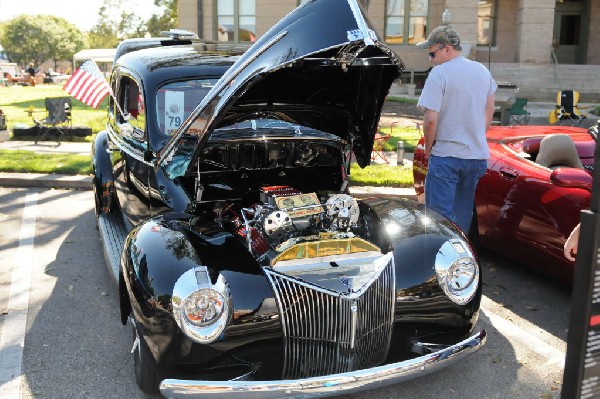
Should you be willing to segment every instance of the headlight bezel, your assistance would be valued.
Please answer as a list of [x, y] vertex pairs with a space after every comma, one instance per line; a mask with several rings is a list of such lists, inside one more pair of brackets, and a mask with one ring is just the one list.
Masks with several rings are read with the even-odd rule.
[[[182, 274], [175, 284], [172, 297], [173, 315], [178, 326], [189, 338], [198, 343], [206, 344], [214, 342], [220, 339], [232, 316], [232, 301], [231, 292], [223, 275], [219, 275], [214, 285], [210, 280], [207, 268], [202, 265], [191, 269]], [[197, 302], [203, 298], [209, 298], [208, 306], [216, 313], [207, 319], [203, 318], [197, 321], [188, 316], [195, 303], [198, 310]], [[209, 303], [211, 298], [215, 301], [221, 301], [217, 304]], [[202, 313], [200, 308], [197, 313]]]
[[453, 238], [443, 243], [436, 255], [435, 262], [435, 269], [438, 282], [446, 295], [455, 303], [459, 305], [465, 305], [471, 301], [475, 296], [479, 288], [480, 280], [480, 268], [468, 244], [461, 239]]

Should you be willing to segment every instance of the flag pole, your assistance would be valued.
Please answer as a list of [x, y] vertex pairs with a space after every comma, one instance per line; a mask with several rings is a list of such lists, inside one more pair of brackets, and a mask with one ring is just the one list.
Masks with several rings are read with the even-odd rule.
[[112, 91], [112, 87], [109, 93], [110, 96], [113, 100], [117, 108], [119, 113], [125, 122], [129, 120], [129, 115], [126, 116], [113, 92]]

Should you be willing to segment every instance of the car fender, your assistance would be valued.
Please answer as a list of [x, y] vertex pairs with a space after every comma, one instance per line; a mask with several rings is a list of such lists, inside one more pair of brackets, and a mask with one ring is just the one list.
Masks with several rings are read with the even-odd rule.
[[[196, 224], [191, 215], [186, 213], [171, 213], [146, 219], [132, 230], [126, 239], [121, 259], [120, 296], [129, 300], [121, 301], [121, 318], [132, 317], [159, 365], [165, 365], [177, 361], [166, 357], [179, 356], [183, 351], [168, 350], [175, 345], [183, 349], [191, 345], [188, 338], [182, 334], [173, 317], [171, 300], [176, 282], [187, 271], [201, 265], [206, 267], [213, 282], [222, 274], [232, 292], [232, 305], [234, 317], [230, 325], [241, 324], [249, 320], [235, 320], [239, 315], [248, 313], [248, 309], [259, 309], [265, 300], [273, 296], [271, 288], [256, 261], [238, 239], [208, 219]], [[192, 227], [200, 224], [202, 228]], [[281, 331], [276, 325], [274, 330]], [[204, 348], [211, 353], [212, 349]]]
[[114, 179], [112, 171], [112, 164], [110, 156], [110, 151], [108, 139], [108, 133], [104, 130], [97, 134], [92, 144], [91, 154], [92, 156], [92, 176], [93, 188], [97, 214], [101, 213], [108, 213], [115, 207], [114, 200], [115, 196], [114, 187]]
[[413, 200], [398, 198], [376, 198], [363, 201], [379, 219], [377, 227], [381, 235], [375, 238], [384, 251], [393, 249], [395, 262], [397, 267], [397, 283], [399, 288], [408, 288], [425, 281], [435, 274], [434, 266], [436, 254], [442, 244], [452, 238], [458, 238], [467, 241], [462, 232], [451, 222], [436, 212]]
[[436, 258], [442, 245], [452, 239], [459, 239], [465, 244], [478, 261], [475, 251], [459, 228], [446, 218], [414, 200], [388, 197], [367, 199], [363, 201], [363, 214], [370, 213], [377, 216], [369, 216], [375, 241], [380, 245], [383, 251], [393, 251], [396, 270], [396, 284], [397, 298], [403, 298], [403, 302], [396, 305], [396, 320], [415, 320], [422, 318], [423, 304], [427, 304], [426, 306], [431, 313], [452, 315], [437, 321], [439, 325], [464, 325], [470, 330], [477, 320], [479, 306], [482, 292], [481, 269], [479, 273], [479, 283], [477, 292], [470, 302], [464, 305], [457, 305], [444, 294], [436, 275]]

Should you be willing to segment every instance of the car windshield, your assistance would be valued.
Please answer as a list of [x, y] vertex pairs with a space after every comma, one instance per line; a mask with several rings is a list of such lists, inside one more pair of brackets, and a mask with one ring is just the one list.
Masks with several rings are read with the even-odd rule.
[[170, 135], [174, 134], [184, 121], [198, 105], [218, 80], [218, 78], [205, 78], [174, 82], [169, 83], [161, 86], [157, 92], [156, 103], [156, 108], [157, 121], [160, 131]]

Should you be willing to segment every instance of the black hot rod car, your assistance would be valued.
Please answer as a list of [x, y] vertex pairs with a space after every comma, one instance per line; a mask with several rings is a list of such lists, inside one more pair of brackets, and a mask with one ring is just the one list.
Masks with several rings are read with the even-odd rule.
[[295, 9], [248, 49], [189, 39], [179, 33], [175, 39], [124, 41], [112, 72], [107, 126], [93, 143], [94, 187], [98, 222], [106, 258], [119, 289], [121, 321], [133, 325], [135, 378], [142, 391], [159, 391], [169, 398], [266, 398], [334, 395], [391, 384], [435, 370], [479, 349], [485, 342], [486, 331], [474, 332], [481, 299], [481, 273], [475, 254], [462, 233], [451, 222], [413, 201], [390, 198], [354, 199], [347, 182], [351, 159], [367, 167], [382, 106], [391, 84], [404, 67], [401, 61], [373, 32], [355, 0], [315, 0]]

